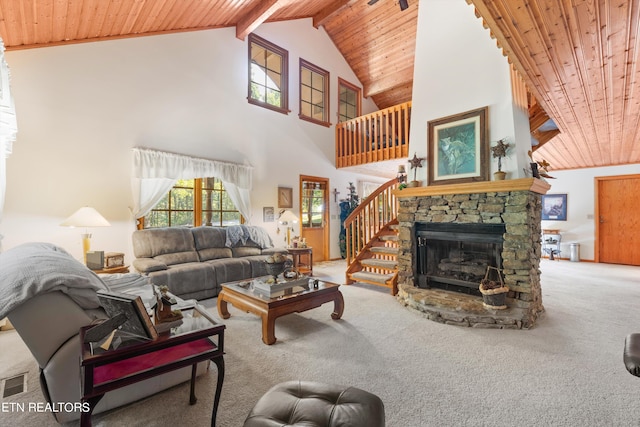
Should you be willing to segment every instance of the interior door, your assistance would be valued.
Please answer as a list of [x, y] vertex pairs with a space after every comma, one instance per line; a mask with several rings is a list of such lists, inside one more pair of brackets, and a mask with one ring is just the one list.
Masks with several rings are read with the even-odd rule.
[[306, 176], [300, 175], [300, 204], [301, 236], [306, 239], [307, 245], [313, 249], [313, 262], [329, 260], [329, 198], [328, 190], [329, 186], [329, 180], [325, 178]]
[[638, 198], [640, 191], [640, 175], [622, 175], [624, 176], [601, 177], [596, 178], [596, 262], [633, 265], [640, 266], [640, 202]]

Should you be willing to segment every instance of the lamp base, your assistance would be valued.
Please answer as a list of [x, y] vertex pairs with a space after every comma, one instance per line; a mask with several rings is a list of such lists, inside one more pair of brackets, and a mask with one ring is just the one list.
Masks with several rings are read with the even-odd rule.
[[90, 250], [90, 246], [91, 236], [93, 236], [89, 233], [85, 233], [81, 234], [82, 239], [83, 253], [83, 261], [86, 266], [87, 258], [87, 254]]

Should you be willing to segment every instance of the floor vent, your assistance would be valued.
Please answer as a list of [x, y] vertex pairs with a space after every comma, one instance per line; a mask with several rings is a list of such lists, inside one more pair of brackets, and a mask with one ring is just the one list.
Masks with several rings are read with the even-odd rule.
[[13, 377], [7, 378], [1, 380], [2, 396], [4, 398], [20, 394], [26, 392], [26, 384], [27, 374], [23, 373]]

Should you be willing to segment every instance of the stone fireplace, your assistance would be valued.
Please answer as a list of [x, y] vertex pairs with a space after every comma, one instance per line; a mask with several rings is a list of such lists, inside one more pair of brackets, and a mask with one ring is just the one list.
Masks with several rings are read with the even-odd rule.
[[[539, 266], [541, 250], [540, 244], [541, 220], [541, 195], [548, 191], [550, 185], [538, 179], [525, 178], [512, 180], [407, 188], [395, 192], [399, 200], [399, 266], [398, 301], [425, 314], [427, 318], [443, 323], [473, 327], [518, 329], [532, 327], [543, 308], [541, 294]], [[510, 288], [506, 310], [493, 310], [484, 308], [478, 287], [488, 265], [502, 269], [505, 284]]]

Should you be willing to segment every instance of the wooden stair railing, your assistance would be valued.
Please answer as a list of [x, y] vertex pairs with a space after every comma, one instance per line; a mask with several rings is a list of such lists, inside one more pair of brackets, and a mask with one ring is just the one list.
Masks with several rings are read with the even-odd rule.
[[336, 168], [360, 165], [381, 161], [408, 157], [408, 149], [411, 107], [411, 100], [404, 103], [358, 117], [348, 121], [336, 124]]
[[397, 291], [397, 222], [398, 202], [392, 191], [398, 187], [398, 179], [393, 179], [382, 185], [364, 200], [346, 219], [344, 225], [346, 233], [346, 260], [347, 264], [346, 279], [347, 284], [359, 281], [389, 287], [394, 295]]

